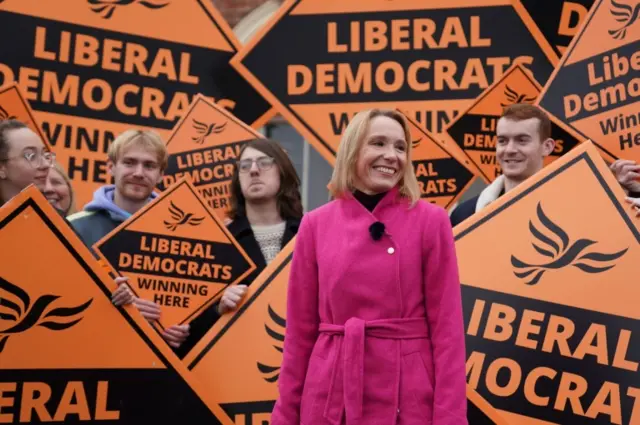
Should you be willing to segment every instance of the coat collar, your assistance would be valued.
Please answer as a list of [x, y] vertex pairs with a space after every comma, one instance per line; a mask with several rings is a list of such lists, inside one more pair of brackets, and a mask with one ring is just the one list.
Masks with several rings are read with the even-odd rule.
[[391, 218], [388, 214], [390, 210], [390, 208], [406, 202], [401, 195], [398, 186], [396, 186], [388, 191], [384, 197], [379, 201], [375, 208], [371, 212], [367, 210], [365, 206], [358, 201], [351, 192], [347, 193], [341, 200], [341, 206], [347, 217], [351, 218], [362, 217], [368, 217], [372, 222], [379, 221], [383, 219], [387, 220]]
[[482, 191], [478, 198], [476, 205], [475, 212], [478, 212], [486, 206], [500, 197], [504, 193], [505, 185], [505, 175], [500, 175], [488, 186]]

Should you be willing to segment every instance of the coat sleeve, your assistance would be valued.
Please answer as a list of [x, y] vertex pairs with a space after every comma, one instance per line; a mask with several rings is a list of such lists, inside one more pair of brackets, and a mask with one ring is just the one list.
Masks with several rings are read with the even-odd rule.
[[315, 249], [314, 230], [309, 215], [304, 215], [296, 239], [290, 273], [287, 295], [286, 327], [283, 357], [279, 380], [279, 397], [272, 412], [271, 425], [300, 425], [300, 407], [303, 389], [310, 356], [317, 338], [319, 325], [318, 290], [318, 269]]
[[437, 208], [428, 222], [427, 230], [424, 236], [427, 249], [424, 276], [426, 308], [433, 350], [434, 368], [434, 402], [433, 425], [467, 425], [466, 373], [465, 364], [466, 359], [464, 325], [462, 309], [461, 288], [452, 228], [445, 210]]

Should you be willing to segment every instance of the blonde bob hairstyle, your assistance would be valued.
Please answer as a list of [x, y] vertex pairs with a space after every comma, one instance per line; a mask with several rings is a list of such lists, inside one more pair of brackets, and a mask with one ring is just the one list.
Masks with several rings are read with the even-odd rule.
[[407, 158], [403, 176], [398, 183], [401, 195], [408, 199], [412, 207], [420, 198], [420, 191], [412, 164], [411, 139], [410, 130], [407, 120], [400, 111], [385, 109], [370, 109], [359, 112], [350, 122], [343, 134], [339, 145], [334, 169], [329, 187], [333, 198], [342, 198], [355, 190], [356, 163], [361, 148], [368, 134], [370, 123], [375, 117], [382, 116], [390, 118], [398, 122], [403, 128], [407, 145]]
[[70, 200], [69, 208], [63, 212], [65, 217], [70, 215], [76, 212], [75, 198], [76, 198], [74, 190], [73, 185], [67, 173], [58, 162], [54, 162], [52, 169], [56, 171], [63, 179], [68, 187], [69, 190]]
[[109, 147], [108, 153], [108, 157], [115, 165], [122, 156], [125, 151], [130, 147], [134, 145], [141, 146], [156, 153], [160, 169], [164, 171], [168, 162], [168, 153], [164, 142], [158, 133], [150, 130], [132, 130], [125, 131], [116, 137]]

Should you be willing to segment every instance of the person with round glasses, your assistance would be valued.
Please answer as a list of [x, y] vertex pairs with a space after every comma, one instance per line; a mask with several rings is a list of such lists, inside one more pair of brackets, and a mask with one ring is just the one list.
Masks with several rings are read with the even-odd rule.
[[[39, 136], [24, 123], [14, 119], [0, 121], [0, 207], [33, 183], [41, 192], [45, 192], [47, 185], [47, 181], [50, 170], [55, 164], [55, 153], [49, 151]], [[125, 278], [119, 277], [114, 280], [119, 287], [113, 292], [111, 299], [116, 307], [132, 303], [134, 299], [133, 293], [125, 283]], [[64, 219], [64, 213], [56, 208], [56, 209]]]
[[220, 301], [211, 306], [191, 322], [190, 335], [176, 354], [183, 358], [214, 324], [222, 314], [235, 310], [239, 302], [245, 295], [248, 287], [281, 250], [296, 235], [303, 213], [300, 190], [300, 181], [294, 166], [286, 153], [276, 141], [268, 139], [256, 139], [247, 143], [241, 151], [232, 176], [229, 217], [227, 224], [228, 229], [256, 265], [257, 269], [243, 280], [240, 284], [226, 289]]
[[0, 206], [5, 203], [31, 184], [35, 185], [39, 190], [44, 191], [50, 169], [55, 161], [55, 154], [49, 151], [38, 135], [25, 124], [17, 120], [0, 120]]

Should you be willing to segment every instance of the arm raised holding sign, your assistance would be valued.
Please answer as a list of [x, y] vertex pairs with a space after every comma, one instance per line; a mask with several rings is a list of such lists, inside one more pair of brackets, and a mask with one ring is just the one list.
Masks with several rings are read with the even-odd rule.
[[232, 176], [229, 218], [225, 223], [233, 236], [258, 268], [238, 285], [227, 287], [220, 301], [214, 304], [191, 322], [190, 336], [177, 354], [181, 357], [185, 356], [219, 319], [223, 315], [235, 311], [247, 293], [248, 287], [282, 249], [297, 233], [303, 212], [299, 187], [300, 181], [293, 164], [287, 154], [276, 141], [268, 139], [256, 139], [249, 142], [242, 148]]

